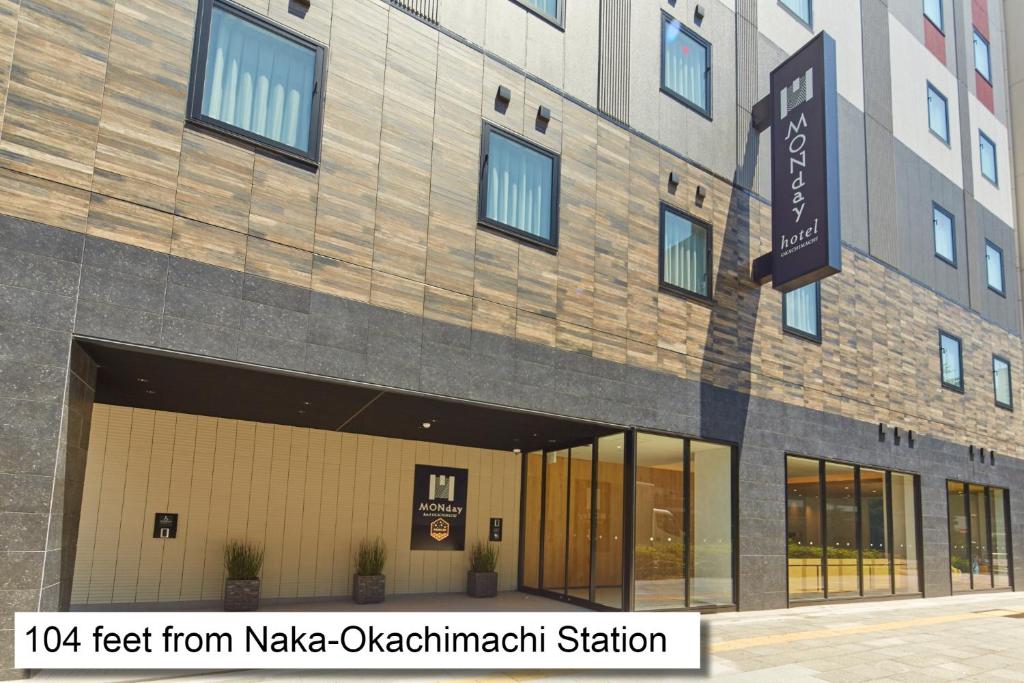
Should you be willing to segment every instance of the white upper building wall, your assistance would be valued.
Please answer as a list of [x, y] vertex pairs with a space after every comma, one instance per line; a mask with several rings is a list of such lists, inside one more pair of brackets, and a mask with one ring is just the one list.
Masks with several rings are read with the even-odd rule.
[[[971, 122], [972, 163], [973, 171], [974, 197], [984, 206], [1001, 220], [1010, 226], [1014, 226], [1013, 189], [1013, 171], [1010, 160], [1012, 150], [1007, 129], [984, 105], [973, 96], [969, 96], [969, 107]], [[996, 145], [997, 185], [981, 174], [979, 129]]]

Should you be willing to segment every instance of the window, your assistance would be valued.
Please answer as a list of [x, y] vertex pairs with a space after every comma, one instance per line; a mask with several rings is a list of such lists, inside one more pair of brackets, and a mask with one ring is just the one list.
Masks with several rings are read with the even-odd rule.
[[962, 359], [961, 339], [944, 332], [940, 332], [940, 348], [941, 380], [942, 386], [958, 391], [963, 392]]
[[952, 215], [937, 205], [933, 203], [933, 227], [936, 256], [956, 267], [956, 247], [954, 223], [954, 219]]
[[990, 83], [992, 82], [991, 73], [990, 50], [988, 41], [975, 30], [973, 32], [974, 58], [976, 71]]
[[812, 0], [779, 0], [779, 4], [792, 13], [797, 18], [805, 24], [811, 27]]
[[513, 0], [518, 4], [549, 22], [561, 28], [564, 26], [564, 0]]
[[709, 300], [711, 296], [710, 272], [711, 260], [710, 228], [662, 204], [661, 211], [661, 229], [660, 278], [662, 286], [671, 290]]
[[1005, 296], [1005, 284], [1003, 266], [1003, 253], [1001, 248], [986, 240], [985, 248], [987, 281], [988, 288], [1001, 295]]
[[979, 146], [980, 164], [982, 175], [994, 184], [998, 184], [998, 179], [996, 149], [995, 143], [983, 133], [979, 131]]
[[316, 162], [319, 158], [324, 48], [242, 9], [221, 0], [202, 0], [198, 16], [192, 77], [189, 94], [189, 119], [303, 160]]
[[949, 144], [948, 111], [948, 103], [946, 97], [941, 94], [936, 88], [929, 83], [927, 88], [928, 119], [930, 131], [947, 144]]
[[790, 455], [786, 459], [786, 503], [788, 586], [790, 600], [852, 597], [920, 593], [920, 569], [918, 546], [917, 486], [913, 475]]
[[486, 123], [482, 135], [481, 172], [479, 218], [482, 224], [499, 229], [529, 241], [552, 247], [557, 246], [558, 182], [559, 164], [557, 155]]
[[711, 65], [709, 44], [667, 14], [663, 14], [662, 57], [662, 90], [692, 109], [710, 118], [711, 113], [710, 100]]
[[955, 481], [947, 481], [947, 495], [951, 585], [954, 592], [1012, 587], [1008, 531], [1010, 518], [1009, 501], [1005, 489]]
[[993, 376], [995, 403], [1000, 407], [1012, 410], [1012, 382], [1009, 362], [1003, 358], [993, 355]]
[[944, 31], [943, 21], [942, 0], [924, 0], [923, 5], [923, 10], [925, 17], [929, 19], [940, 31]]
[[783, 330], [816, 341], [821, 341], [820, 320], [820, 285], [817, 281], [783, 294]]

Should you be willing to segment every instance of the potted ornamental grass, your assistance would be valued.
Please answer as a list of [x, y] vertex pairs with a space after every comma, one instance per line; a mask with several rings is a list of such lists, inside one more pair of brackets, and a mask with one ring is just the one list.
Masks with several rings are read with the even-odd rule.
[[224, 599], [224, 610], [229, 611], [253, 611], [258, 609], [260, 598], [260, 574], [264, 558], [264, 550], [261, 546], [239, 541], [231, 541], [226, 545], [224, 553], [224, 564], [226, 572]]
[[381, 537], [373, 539], [362, 539], [358, 549], [356, 559], [357, 571], [354, 576], [353, 593], [353, 601], [358, 604], [367, 604], [383, 602], [385, 598], [385, 578], [383, 571], [387, 556], [386, 545]]
[[467, 574], [467, 594], [472, 597], [484, 598], [497, 596], [497, 574], [496, 570], [499, 556], [498, 546], [489, 542], [476, 542], [470, 551], [470, 568]]

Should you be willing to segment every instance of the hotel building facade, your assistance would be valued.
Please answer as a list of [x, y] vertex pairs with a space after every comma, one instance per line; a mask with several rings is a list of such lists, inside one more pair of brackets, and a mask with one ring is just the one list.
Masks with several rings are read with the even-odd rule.
[[[927, 597], [1015, 587], [1024, 569], [1024, 476], [1018, 186], [1024, 157], [1024, 40], [1007, 37], [1024, 26], [1024, 8], [1011, 0], [161, 0], [0, 0], [0, 677], [22, 677], [13, 666], [13, 615], [16, 611], [204, 607], [222, 599], [224, 543], [243, 539], [265, 547], [264, 600], [348, 599], [358, 542], [380, 536], [388, 546], [388, 593], [463, 592], [471, 544], [490, 538], [500, 547], [499, 585], [600, 609], [772, 609], [818, 601]], [[843, 272], [784, 295], [750, 279], [751, 262], [771, 249], [771, 146], [750, 122], [772, 69], [822, 30], [836, 41]], [[428, 498], [460, 501], [461, 516], [423, 540], [415, 518], [421, 476], [433, 475]]]

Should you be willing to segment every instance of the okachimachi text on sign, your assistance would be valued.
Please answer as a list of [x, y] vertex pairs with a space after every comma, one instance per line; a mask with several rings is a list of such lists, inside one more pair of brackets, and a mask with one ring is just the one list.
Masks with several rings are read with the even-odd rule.
[[27, 669], [452, 669], [496, 670], [501, 669], [688, 669], [700, 667], [700, 615], [692, 612], [637, 613], [540, 613], [518, 612], [474, 613], [421, 612], [405, 613], [229, 613], [163, 612], [51, 613], [16, 613], [15, 624], [15, 667]]

